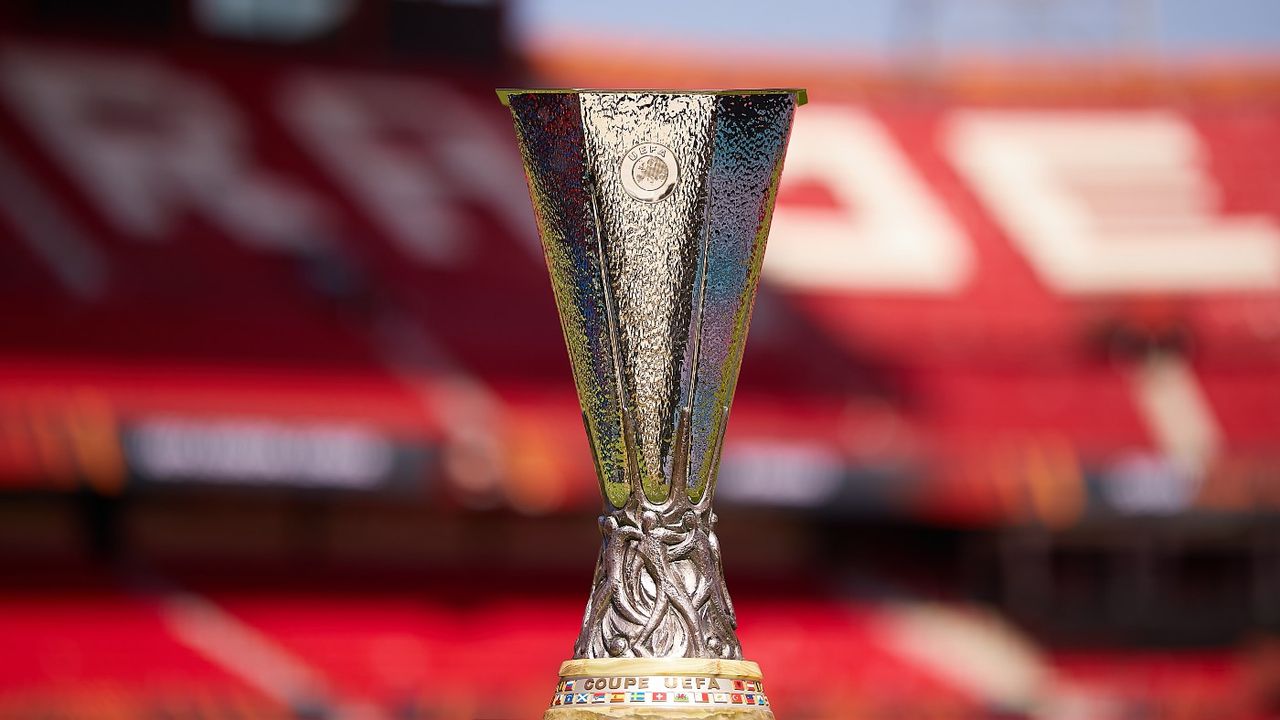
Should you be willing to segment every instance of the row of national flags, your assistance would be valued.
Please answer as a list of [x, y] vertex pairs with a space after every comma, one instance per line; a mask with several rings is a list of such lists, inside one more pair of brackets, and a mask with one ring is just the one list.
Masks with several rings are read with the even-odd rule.
[[763, 693], [715, 692], [698, 692], [624, 691], [625, 692], [565, 693], [557, 694], [553, 701], [553, 705], [634, 703], [681, 703], [750, 705], [765, 706], [769, 704]]

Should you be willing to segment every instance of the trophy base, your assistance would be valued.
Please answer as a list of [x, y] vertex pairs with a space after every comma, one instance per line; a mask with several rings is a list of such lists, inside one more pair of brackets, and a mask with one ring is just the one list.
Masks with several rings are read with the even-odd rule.
[[556, 693], [542, 720], [594, 720], [600, 718], [640, 720], [775, 720], [769, 701], [763, 690], [759, 665], [749, 661], [691, 658], [609, 658], [605, 659], [574, 659], [562, 663]]

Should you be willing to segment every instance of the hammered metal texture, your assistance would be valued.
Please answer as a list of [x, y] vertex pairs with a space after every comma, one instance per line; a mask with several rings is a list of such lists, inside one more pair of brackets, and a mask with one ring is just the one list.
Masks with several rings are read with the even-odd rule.
[[571, 94], [530, 94], [511, 97], [511, 107], [534, 208], [590, 445], [605, 498], [615, 507], [626, 505], [631, 489], [625, 470], [625, 459], [615, 357], [601, 261], [601, 253], [578, 96]]
[[715, 141], [709, 184], [710, 188], [698, 329], [699, 341], [693, 392], [688, 491], [695, 503], [714, 485], [725, 427], [742, 359], [786, 145], [796, 102], [791, 95], [717, 95]]
[[591, 595], [575, 651], [575, 657], [675, 656], [741, 658], [733, 607], [725, 587], [711, 502], [724, 432], [740, 366], [774, 200], [797, 95], [787, 91], [742, 94], [635, 91], [601, 92], [583, 91], [512, 93], [509, 98], [592, 451], [608, 507], [600, 520], [603, 541]]
[[[596, 181], [597, 205], [605, 264], [612, 300], [623, 400], [634, 429], [634, 451], [644, 493], [653, 504], [666, 500], [671, 490], [671, 450], [681, 409], [688, 406], [691, 392], [693, 303], [698, 284], [706, 216], [706, 183], [713, 145], [714, 96], [627, 94], [582, 94], [583, 121], [591, 168]], [[619, 171], [628, 152], [644, 143], [659, 143], [673, 152], [681, 178], [668, 198], [656, 203], [638, 202], [623, 189]]]

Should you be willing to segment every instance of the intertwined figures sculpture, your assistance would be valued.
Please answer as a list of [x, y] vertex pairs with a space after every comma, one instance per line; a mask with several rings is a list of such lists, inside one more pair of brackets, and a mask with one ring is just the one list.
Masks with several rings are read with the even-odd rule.
[[606, 506], [599, 522], [603, 540], [593, 586], [572, 660], [561, 667], [562, 681], [547, 717], [642, 716], [641, 708], [706, 706], [706, 717], [737, 713], [771, 718], [756, 665], [742, 660], [734, 608], [725, 587], [711, 503], [728, 414], [739, 371], [785, 149], [795, 108], [806, 100], [801, 90], [689, 91], [508, 90], [498, 93], [511, 109], [588, 435]]
[[644, 509], [639, 500], [600, 518], [603, 542], [593, 590], [575, 649], [575, 657], [719, 657], [742, 659], [735, 631], [737, 624], [730, 599], [724, 586], [719, 547], [713, 528], [716, 518], [709, 508], [709, 494], [696, 506], [682, 493], [675, 493], [665, 505]]

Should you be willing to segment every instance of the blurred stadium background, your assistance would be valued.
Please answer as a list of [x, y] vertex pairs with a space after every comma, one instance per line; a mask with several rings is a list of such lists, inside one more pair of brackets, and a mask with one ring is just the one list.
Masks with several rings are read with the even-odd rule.
[[721, 475], [722, 540], [746, 653], [764, 667], [779, 720], [870, 718], [1280, 718], [1280, 6], [1268, 0], [910, 0], [623, 4], [481, 0], [13, 0], [0, 6], [0, 718], [539, 718], [577, 629], [597, 548], [597, 493], [508, 118], [491, 91], [496, 86], [808, 86], [814, 102], [797, 119]]

